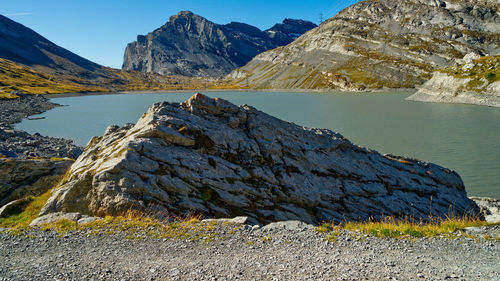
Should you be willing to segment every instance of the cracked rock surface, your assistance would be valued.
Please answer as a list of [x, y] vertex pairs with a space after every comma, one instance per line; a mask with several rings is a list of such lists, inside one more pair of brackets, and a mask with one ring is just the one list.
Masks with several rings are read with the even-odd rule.
[[426, 220], [429, 216], [442, 217], [452, 212], [457, 215], [479, 212], [476, 204], [468, 198], [462, 181], [457, 173], [434, 164], [392, 155], [382, 155], [375, 151], [355, 145], [341, 135], [326, 129], [306, 128], [278, 119], [247, 105], [237, 106], [221, 99], [212, 99], [198, 93], [183, 103], [156, 103], [137, 122], [123, 127], [111, 126], [102, 137], [93, 138], [83, 153], [71, 167], [68, 178], [54, 193], [42, 210], [41, 215], [57, 212], [76, 212], [91, 216], [118, 215], [131, 209], [173, 214], [184, 214], [191, 211], [209, 217], [232, 217], [245, 214], [253, 224], [294, 219], [316, 224], [324, 221], [365, 220], [371, 217], [377, 219], [387, 216], [404, 217]]

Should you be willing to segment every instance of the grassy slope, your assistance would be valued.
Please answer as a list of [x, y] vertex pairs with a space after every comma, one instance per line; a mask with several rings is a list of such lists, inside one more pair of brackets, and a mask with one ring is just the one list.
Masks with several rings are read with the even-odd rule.
[[59, 93], [72, 92], [81, 92], [106, 91], [105, 88], [92, 85], [86, 85], [85, 81], [71, 76], [57, 75], [49, 74], [34, 70], [29, 67], [0, 58], [0, 97], [9, 98], [7, 97], [15, 98], [15, 95], [10, 93], [14, 91], [19, 91], [24, 93], [33, 94]]
[[484, 90], [490, 85], [495, 82], [500, 81], [500, 56], [487, 56], [474, 60], [474, 67], [470, 69], [464, 71], [463, 68], [464, 64], [450, 67], [439, 71], [447, 74], [454, 77], [459, 78], [466, 79], [470, 79], [465, 90], [471, 91], [480, 92]]
[[17, 96], [11, 92], [17, 91], [28, 94], [49, 94], [80, 92], [102, 92], [136, 90], [171, 90], [194, 89], [230, 89], [235, 87], [213, 79], [187, 77], [177, 76], [166, 76], [155, 74], [150, 74], [133, 71], [125, 71], [109, 68], [103, 68], [103, 72], [97, 77], [91, 80], [85, 79], [74, 75], [54, 73], [53, 71], [48, 71], [38, 70], [0, 58], [0, 98], [16, 98]]

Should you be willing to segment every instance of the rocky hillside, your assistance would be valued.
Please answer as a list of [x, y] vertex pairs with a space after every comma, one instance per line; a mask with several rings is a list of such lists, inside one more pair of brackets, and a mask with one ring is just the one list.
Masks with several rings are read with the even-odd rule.
[[245, 66], [232, 72], [229, 77], [235, 81], [259, 88], [292, 89], [326, 89], [335, 88], [349, 90], [357, 90], [386, 87], [396, 88], [420, 85], [431, 77], [433, 70], [451, 65], [458, 59], [469, 53], [496, 55], [500, 54], [500, 27], [499, 6], [497, 1], [457, 0], [365, 0], [346, 9], [290, 44], [258, 55]]
[[464, 103], [500, 107], [500, 56], [492, 56], [480, 57], [473, 54], [469, 54], [463, 59], [461, 64], [437, 71], [430, 80], [425, 83], [420, 87], [418, 92], [407, 98], [407, 100], [431, 102]]
[[157, 73], [191, 76], [200, 76], [219, 77], [227, 74], [236, 68], [244, 65], [259, 53], [287, 44], [291, 42], [306, 31], [316, 27], [313, 23], [304, 21], [287, 19], [266, 31], [262, 31], [255, 27], [242, 23], [233, 22], [226, 25], [220, 25], [187, 11], [183, 11], [173, 17], [163, 26], [145, 36], [139, 35], [136, 42], [129, 43], [125, 51], [123, 69]]
[[180, 215], [193, 212], [209, 217], [231, 217], [243, 214], [255, 223], [295, 219], [310, 223], [329, 221], [380, 219], [386, 216], [402, 217], [409, 216], [424, 220], [432, 217], [443, 217], [453, 210], [457, 216], [478, 212], [474, 202], [467, 198], [464, 185], [458, 174], [437, 165], [407, 158], [381, 154], [355, 145], [339, 134], [325, 129], [308, 129], [277, 119], [249, 106], [236, 106], [222, 99], [213, 99], [197, 94], [184, 103], [159, 103], [154, 105], [141, 117], [136, 125], [131, 124], [121, 128], [114, 126], [109, 127], [104, 136], [93, 138], [83, 153], [72, 166], [67, 176], [42, 209], [40, 216], [60, 212], [76, 212], [86, 215], [98, 216], [123, 214], [131, 209], [168, 215]]

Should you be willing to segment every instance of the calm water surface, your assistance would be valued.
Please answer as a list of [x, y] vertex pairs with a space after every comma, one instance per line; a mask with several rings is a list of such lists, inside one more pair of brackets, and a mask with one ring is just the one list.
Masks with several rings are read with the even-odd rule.
[[[500, 109], [468, 105], [442, 104], [411, 102], [403, 100], [409, 93], [295, 93], [241, 92], [213, 92], [206, 95], [227, 99], [236, 104], [248, 104], [277, 117], [305, 126], [331, 129], [344, 135], [357, 144], [375, 149], [382, 153], [408, 156], [436, 163], [455, 170], [462, 176], [470, 196], [487, 196], [500, 198]], [[160, 93], [147, 94], [109, 95], [62, 98], [54, 98], [53, 101], [67, 106], [56, 108], [41, 115], [47, 118], [40, 120], [24, 120], [17, 128], [32, 133], [74, 139], [77, 145], [85, 146], [93, 135], [102, 135], [109, 124], [135, 123], [138, 119], [153, 103], [161, 101], [182, 102], [194, 93]]]

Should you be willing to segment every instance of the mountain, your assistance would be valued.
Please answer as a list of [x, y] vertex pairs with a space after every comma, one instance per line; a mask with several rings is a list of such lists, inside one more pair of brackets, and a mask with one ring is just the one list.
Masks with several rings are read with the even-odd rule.
[[317, 25], [311, 22], [302, 20], [286, 19], [280, 24], [276, 24], [269, 29], [265, 31], [274, 41], [281, 46], [287, 45], [292, 42], [303, 34], [312, 29], [317, 27]]
[[0, 15], [0, 58], [6, 59], [21, 64], [42, 70], [83, 75], [91, 78], [96, 76], [96, 72], [104, 72], [103, 68], [99, 65], [81, 57], [53, 43], [31, 29], [4, 16]]
[[349, 7], [288, 45], [258, 55], [246, 65], [232, 72], [228, 77], [234, 81], [253, 87], [283, 89], [293, 88], [304, 89], [331, 89], [360, 90], [368, 88], [405, 88], [420, 85], [431, 77], [434, 70], [450, 66], [458, 59], [469, 53], [496, 55], [500, 54], [500, 18], [498, 14], [499, 6], [497, 1], [461, 0], [366, 0]]
[[168, 90], [221, 87], [220, 83], [216, 81], [209, 81], [205, 79], [174, 76], [165, 76], [152, 73], [143, 73], [135, 71], [125, 71], [102, 66], [79, 56], [53, 43], [31, 29], [0, 15], [0, 98], [17, 98], [16, 92], [35, 94], [102, 91], [144, 90]]
[[233, 22], [225, 25], [216, 24], [202, 17], [187, 11], [183, 11], [169, 19], [166, 24], [145, 36], [139, 35], [136, 41], [128, 44], [125, 51], [123, 69], [154, 73], [190, 76], [219, 77], [226, 75], [234, 69], [244, 65], [259, 53], [290, 43], [302, 34], [317, 25], [310, 22], [299, 20], [285, 19], [282, 24], [278, 24], [265, 31], [244, 23]]

